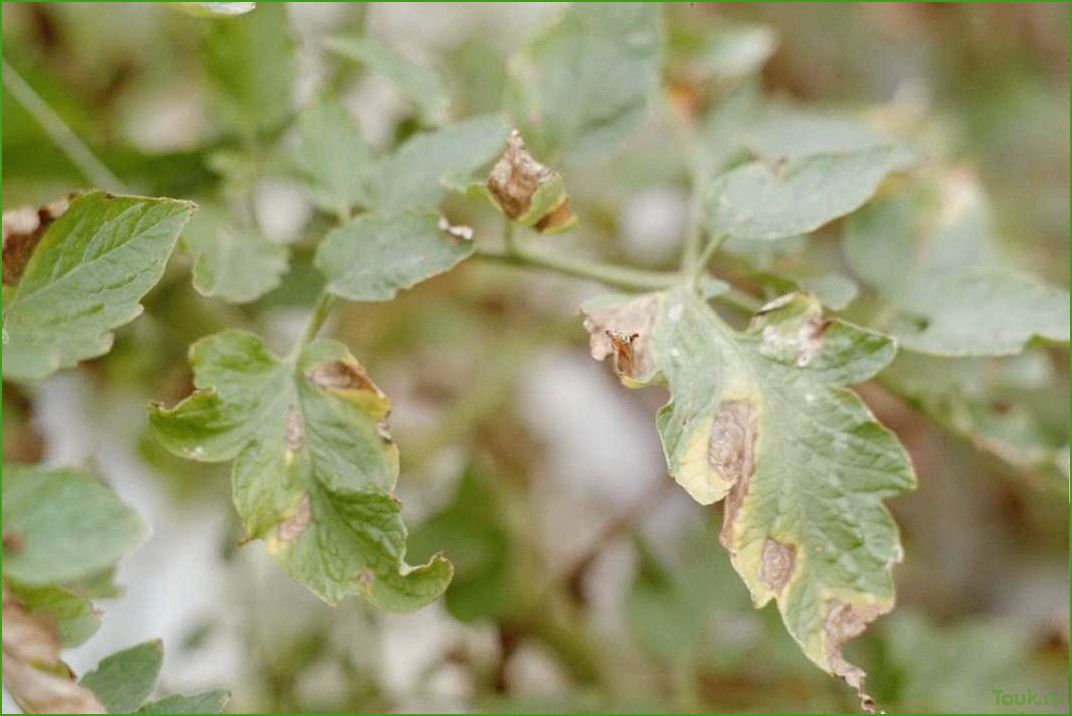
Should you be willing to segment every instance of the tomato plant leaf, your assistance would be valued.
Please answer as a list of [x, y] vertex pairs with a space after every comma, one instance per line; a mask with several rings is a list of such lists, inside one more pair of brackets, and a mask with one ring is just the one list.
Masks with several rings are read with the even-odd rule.
[[247, 303], [255, 300], [277, 286], [288, 267], [288, 249], [284, 246], [270, 242], [250, 228], [239, 227], [228, 220], [222, 212], [202, 208], [183, 234], [183, 246], [195, 257], [192, 278], [193, 287], [202, 295], [219, 298], [231, 303]]
[[195, 342], [190, 354], [198, 390], [171, 410], [154, 404], [150, 409], [151, 428], [164, 446], [179, 456], [210, 462], [233, 460], [234, 501], [249, 539], [264, 538], [270, 553], [283, 568], [329, 604], [358, 593], [385, 609], [404, 611], [424, 606], [444, 591], [451, 577], [451, 564], [438, 556], [418, 568], [404, 562], [406, 534], [393, 490], [398, 474], [398, 453], [385, 428], [389, 402], [346, 348], [334, 340], [316, 340], [305, 347], [298, 356], [282, 360], [268, 350], [255, 334], [231, 330]]
[[55, 626], [61, 645], [65, 648], [77, 646], [94, 634], [99, 627], [100, 618], [98, 613], [87, 599], [66, 588], [54, 585], [37, 586], [25, 585], [9, 580], [7, 586], [29, 612], [34, 615], [51, 619]]
[[567, 149], [571, 152], [604, 148], [620, 140], [638, 122], [659, 82], [663, 44], [662, 8], [656, 3], [624, 3], [602, 4], [576, 3], [513, 62], [512, 107], [525, 136], [532, 142], [538, 156], [552, 157]]
[[326, 39], [325, 46], [337, 54], [360, 63], [371, 71], [387, 78], [409, 100], [417, 107], [424, 122], [433, 125], [441, 124], [446, 118], [451, 103], [445, 85], [437, 72], [403, 57], [381, 43], [369, 37], [339, 36]]
[[139, 708], [136, 713], [145, 714], [214, 714], [221, 713], [226, 706], [230, 696], [228, 692], [216, 690], [190, 695], [171, 695], [149, 703]]
[[120, 651], [103, 659], [94, 670], [86, 673], [81, 680], [81, 684], [91, 689], [110, 713], [132, 713], [142, 705], [153, 691], [163, 662], [163, 648], [161, 640], [152, 640]]
[[577, 220], [570, 207], [569, 198], [561, 175], [537, 161], [526, 149], [519, 132], [515, 129], [509, 136], [506, 149], [493, 166], [485, 184], [488, 197], [505, 215], [523, 226], [531, 227], [542, 233], [555, 233], [567, 230], [575, 225]]
[[415, 530], [411, 543], [414, 554], [430, 555], [441, 548], [454, 564], [455, 574], [444, 600], [449, 613], [462, 622], [470, 622], [483, 619], [507, 619], [518, 609], [520, 582], [518, 575], [519, 553], [506, 523], [499, 495], [487, 485], [491, 477], [472, 464], [463, 473], [452, 501], [441, 511], [429, 517]]
[[895, 315], [888, 328], [908, 350], [940, 356], [972, 356], [1017, 354], [1034, 335], [1059, 342], [1069, 341], [1069, 293], [1009, 266], [1011, 262], [1001, 255], [986, 197], [972, 176], [958, 171], [941, 177], [937, 184], [899, 194], [871, 205], [851, 222], [842, 245], [853, 269], [888, 301]]
[[355, 204], [370, 206], [371, 184], [376, 165], [371, 150], [364, 140], [356, 121], [339, 101], [321, 98], [301, 113], [298, 120], [299, 148], [297, 159], [306, 176], [313, 199], [324, 210], [345, 216]]
[[70, 469], [51, 470], [6, 463], [3, 467], [3, 576], [30, 585], [43, 585], [68, 582], [88, 577], [110, 566], [136, 545], [140, 537], [140, 525], [137, 515], [106, 486], [88, 474]]
[[754, 161], [733, 169], [711, 180], [704, 198], [708, 231], [713, 235], [745, 240], [772, 240], [808, 233], [859, 208], [874, 194], [880, 183], [899, 162], [895, 149], [879, 148], [855, 153], [818, 155], [771, 164], [761, 161]]
[[946, 358], [903, 351], [882, 374], [881, 382], [951, 431], [967, 439], [975, 448], [997, 456], [1020, 474], [1045, 478], [1040, 486], [1068, 492], [1067, 475], [1060, 470], [1060, 457], [1068, 438], [1067, 431], [1055, 433], [1049, 429], [1036, 410], [1039, 396], [1046, 393], [1055, 376], [1043, 350], [1029, 351], [1019, 355], [1002, 358]]
[[263, 3], [252, 11], [240, 16], [207, 23], [202, 45], [202, 58], [206, 75], [214, 89], [221, 117], [235, 131], [247, 135], [272, 132], [280, 128], [292, 114], [294, 81], [296, 73], [295, 53], [285, 6], [273, 3]]
[[743, 142], [755, 155], [770, 162], [790, 160], [829, 154], [840, 155], [852, 154], [883, 148], [894, 150], [891, 159], [894, 168], [904, 168], [914, 160], [912, 152], [895, 137], [876, 128], [859, 118], [848, 114], [829, 113], [792, 107], [775, 106], [769, 109], [743, 133]]
[[67, 666], [60, 658], [60, 641], [53, 621], [48, 616], [33, 614], [22, 605], [5, 584], [2, 599], [3, 683], [6, 690], [25, 713], [67, 713], [102, 714], [107, 712], [90, 689], [78, 683]]
[[50, 225], [33, 252], [15, 288], [4, 291], [3, 320], [3, 376], [19, 380], [41, 379], [61, 368], [107, 352], [113, 341], [112, 330], [136, 318], [143, 311], [138, 301], [159, 280], [181, 230], [195, 208], [191, 202], [115, 195], [94, 191], [74, 199], [65, 213]]
[[471, 119], [451, 124], [434, 131], [416, 135], [381, 161], [373, 198], [373, 208], [388, 212], [406, 209], [428, 209], [436, 207], [446, 195], [448, 183], [453, 184], [468, 176], [497, 157], [505, 145], [510, 129], [504, 118], [495, 115]]
[[318, 247], [314, 264], [328, 278], [327, 291], [342, 298], [355, 301], [384, 301], [393, 299], [400, 289], [409, 288], [426, 279], [449, 270], [472, 253], [471, 231], [465, 227], [451, 227], [435, 212], [406, 212], [394, 214], [365, 214], [331, 231]]
[[915, 479], [908, 457], [895, 436], [876, 421], [857, 396], [845, 387], [869, 379], [892, 359], [895, 349], [890, 338], [835, 319], [824, 319], [818, 301], [806, 294], [790, 294], [765, 306], [744, 333], [731, 329], [687, 286], [633, 298], [603, 297], [584, 306], [592, 354], [599, 361], [611, 355], [622, 383], [634, 387], [663, 382], [669, 385], [670, 400], [659, 412], [657, 422], [670, 474], [702, 505], [726, 499], [721, 539], [759, 608], [774, 598], [788, 630], [812, 661], [862, 691], [863, 671], [842, 658], [840, 646], [892, 607], [894, 596], [891, 566], [901, 558], [897, 528], [881, 500], [913, 487]]

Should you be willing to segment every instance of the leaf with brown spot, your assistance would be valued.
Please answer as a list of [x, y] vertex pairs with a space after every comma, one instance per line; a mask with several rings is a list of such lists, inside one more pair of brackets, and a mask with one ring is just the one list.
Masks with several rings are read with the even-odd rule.
[[390, 403], [342, 343], [321, 339], [308, 344], [298, 357], [283, 359], [270, 352], [257, 335], [242, 331], [227, 331], [201, 340], [190, 349], [197, 391], [173, 408], [151, 405], [150, 420], [155, 437], [171, 452], [192, 459], [211, 462], [233, 460], [234, 502], [250, 539], [264, 539], [271, 554], [288, 573], [330, 604], [357, 593], [386, 609], [405, 611], [425, 605], [443, 592], [451, 578], [451, 564], [438, 555], [422, 566], [412, 567], [405, 563], [406, 531], [400, 516], [401, 504], [392, 496], [398, 473], [398, 451], [385, 429]]
[[614, 354], [619, 378], [630, 387], [667, 383], [671, 399], [659, 412], [656, 420], [671, 475], [702, 505], [726, 500], [721, 539], [758, 608], [774, 598], [788, 630], [812, 661], [862, 691], [863, 671], [842, 659], [840, 644], [861, 632], [872, 619], [892, 608], [894, 596], [891, 568], [902, 557], [896, 527], [881, 500], [913, 487], [915, 479], [906, 454], [894, 435], [877, 423], [862, 402], [846, 387], [870, 378], [892, 359], [895, 347], [889, 338], [842, 321], [823, 318], [820, 302], [808, 294], [790, 294], [763, 307], [745, 332], [732, 329], [688, 286], [635, 297], [605, 296], [584, 305], [592, 355], [600, 360]]
[[504, 153], [493, 166], [485, 184], [493, 201], [507, 217], [521, 225], [534, 228], [543, 233], [556, 233], [572, 228], [578, 220], [570, 208], [570, 202], [561, 176], [535, 159], [526, 149], [520, 133], [515, 129], [510, 133]]

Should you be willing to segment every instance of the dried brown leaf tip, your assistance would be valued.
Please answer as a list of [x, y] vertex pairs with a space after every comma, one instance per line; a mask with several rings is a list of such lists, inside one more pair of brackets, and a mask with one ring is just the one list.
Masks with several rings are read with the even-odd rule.
[[832, 598], [828, 604], [828, 608], [823, 624], [826, 656], [831, 671], [843, 679], [856, 690], [862, 710], [866, 713], [882, 713], [878, 708], [874, 699], [864, 691], [863, 684], [866, 675], [863, 669], [847, 661], [842, 654], [841, 649], [844, 643], [863, 633], [871, 622], [889, 610], [889, 606], [876, 604], [872, 605], [858, 606]]
[[544, 233], [562, 231], [572, 226], [578, 220], [570, 208], [570, 202], [560, 175], [534, 158], [528, 151], [518, 130], [513, 130], [508, 138], [506, 149], [492, 168], [487, 181], [487, 187], [496, 203], [509, 218]]
[[353, 402], [360, 406], [367, 415], [382, 421], [390, 412], [390, 401], [369, 377], [363, 367], [354, 359], [330, 361], [318, 364], [305, 375], [316, 387]]
[[654, 362], [649, 345], [658, 309], [658, 298], [650, 294], [625, 303], [604, 307], [589, 306], [584, 309], [586, 315], [584, 326], [589, 333], [590, 352], [593, 358], [601, 361], [609, 356], [614, 355], [614, 370], [621, 379], [628, 382], [649, 380], [654, 369]]
[[2, 596], [2, 660], [3, 684], [25, 713], [107, 713], [91, 690], [79, 684], [70, 670], [60, 659], [60, 641], [53, 621], [30, 613], [5, 587]]
[[67, 210], [69, 199], [63, 198], [39, 208], [25, 206], [2, 214], [2, 285], [12, 286], [17, 284], [36, 247], [50, 225]]

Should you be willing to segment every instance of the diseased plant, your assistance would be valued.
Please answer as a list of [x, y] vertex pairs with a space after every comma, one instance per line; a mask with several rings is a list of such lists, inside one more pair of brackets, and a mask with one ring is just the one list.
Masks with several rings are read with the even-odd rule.
[[[985, 395], [959, 389], [980, 357], [1020, 354], [1029, 344], [1068, 343], [1069, 296], [1000, 259], [985, 196], [969, 170], [944, 167], [905, 124], [861, 115], [822, 113], [763, 97], [756, 77], [774, 43], [755, 27], [726, 31], [700, 61], [688, 95], [668, 91], [662, 8], [654, 4], [577, 4], [513, 58], [500, 112], [465, 118], [452, 117], [450, 93], [439, 77], [365, 35], [336, 36], [325, 45], [343, 73], [353, 63], [390, 81], [415, 112], [412, 133], [384, 149], [373, 149], [345, 105], [326, 87], [294, 115], [290, 101], [295, 62], [282, 5], [266, 4], [239, 18], [207, 18], [202, 56], [228, 142], [209, 157], [219, 190], [179, 200], [131, 196], [106, 168], [85, 167], [98, 188], [38, 210], [4, 213], [3, 380], [30, 384], [110, 351], [114, 331], [138, 317], [142, 299], [159, 281], [178, 242], [197, 292], [225, 303], [250, 304], [277, 288], [298, 251], [310, 252], [319, 283], [304, 329], [281, 351], [251, 330], [227, 329], [199, 339], [188, 350], [194, 390], [176, 403], [154, 402], [147, 415], [154, 438], [170, 452], [189, 460], [230, 464], [233, 499], [247, 541], [260, 540], [282, 569], [330, 605], [357, 594], [386, 611], [411, 611], [438, 599], [452, 582], [450, 552], [411, 566], [400, 501], [393, 495], [401, 467], [388, 422], [391, 402], [343, 341], [320, 337], [334, 309], [346, 302], [383, 302], [466, 261], [535, 268], [601, 283], [611, 291], [581, 306], [592, 358], [606, 360], [626, 387], [666, 386], [670, 398], [654, 417], [670, 476], [699, 504], [724, 504], [720, 539], [757, 608], [774, 600], [788, 632], [815, 666], [846, 681], [870, 711], [863, 670], [843, 657], [841, 646], [894, 606], [893, 566], [903, 558], [897, 526], [883, 502], [913, 488], [917, 479], [905, 449], [851, 388], [874, 379], [1003, 460], [1049, 475], [1060, 471], [1061, 449], [1020, 439], [983, 414]], [[87, 639], [97, 624], [89, 599], [110, 590], [110, 569], [138, 539], [137, 520], [112, 492], [82, 472], [4, 465], [4, 682], [28, 711], [201, 712], [223, 708], [222, 694], [167, 698], [145, 706], [161, 662], [159, 642], [116, 654], [77, 683], [64, 672], [58, 649]], [[557, 237], [589, 219], [565, 181], [615, 150], [647, 120], [671, 124], [691, 201], [677, 269], [651, 270], [580, 258]], [[319, 210], [301, 247], [267, 241], [250, 207], [255, 186], [267, 171], [298, 178]], [[863, 290], [833, 262], [781, 269], [775, 257], [819, 231], [838, 234], [845, 265], [865, 284]], [[432, 521], [445, 540], [466, 527], [461, 492], [456, 505]], [[17, 74], [5, 64], [4, 84], [29, 103]], [[478, 230], [497, 211], [501, 237]], [[472, 228], [455, 220], [460, 206], [477, 217]], [[461, 490], [483, 489], [468, 476]]]

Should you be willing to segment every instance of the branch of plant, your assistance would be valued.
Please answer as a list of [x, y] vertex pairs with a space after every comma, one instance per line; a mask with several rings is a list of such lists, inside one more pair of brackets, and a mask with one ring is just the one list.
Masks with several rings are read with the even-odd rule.
[[122, 181], [111, 172], [108, 168], [70, 128], [63, 120], [37, 93], [5, 59], [1, 60], [3, 85], [34, 118], [49, 137], [86, 179], [94, 186], [120, 193], [129, 193]]
[[290, 356], [294, 361], [308, 343], [315, 339], [330, 313], [335, 301], [334, 296], [322, 290], [317, 300], [298, 339], [295, 343]]
[[[612, 265], [550, 252], [517, 240], [513, 241], [513, 250], [504, 252], [477, 248], [473, 258], [485, 261], [527, 268], [533, 268], [581, 279], [599, 282], [609, 287], [630, 291], [658, 291], [688, 282], [703, 273], [706, 263], [722, 241], [717, 237], [700, 257], [706, 257], [694, 276], [675, 271], [671, 272], [652, 271]], [[727, 291], [713, 298], [726, 304], [749, 313], [756, 311], [762, 304], [761, 300], [739, 289], [732, 287]]]

